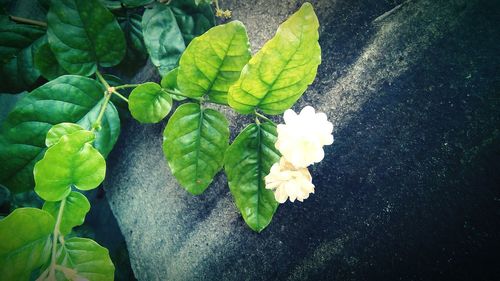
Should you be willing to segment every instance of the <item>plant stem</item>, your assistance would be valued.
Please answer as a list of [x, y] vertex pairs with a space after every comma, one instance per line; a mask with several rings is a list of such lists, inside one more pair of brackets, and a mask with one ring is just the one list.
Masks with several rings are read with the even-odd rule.
[[102, 104], [97, 118], [92, 126], [92, 127], [91, 131], [93, 132], [99, 128], [101, 124], [102, 120], [103, 117], [110, 99], [112, 94], [112, 92], [110, 92], [106, 91], [104, 100]]
[[62, 216], [63, 214], [66, 201], [65, 197], [61, 202], [58, 213], [53, 233], [52, 253], [51, 256], [51, 263], [49, 267], [49, 279], [52, 280], [51, 277], [55, 280], [56, 258], [57, 250], [57, 243], [60, 232], [60, 225], [62, 220]]
[[19, 23], [21, 23], [33, 25], [44, 27], [46, 28], [47, 27], [47, 23], [45, 22], [29, 19], [15, 16], [10, 15], [9, 18], [13, 21]]
[[124, 96], [120, 94], [120, 93], [115, 90], [111, 92], [123, 100], [128, 103], [128, 99]]
[[122, 85], [114, 87], [116, 90], [128, 88], [134, 88], [140, 85], [141, 84], [126, 84]]
[[99, 128], [106, 109], [111, 97], [111, 96], [115, 90], [107, 82], [103, 77], [99, 71], [96, 71], [96, 75], [101, 83], [105, 86], [106, 90], [104, 94], [105, 97], [100, 109], [98, 116], [93, 125], [91, 131], [93, 132]]
[[109, 83], [105, 80], [101, 73], [97, 70], [96, 73], [96, 75], [100, 82], [105, 86], [105, 87], [107, 91], [110, 87]]
[[254, 114], [255, 112], [256, 117], [262, 118], [264, 120], [269, 122], [274, 125], [276, 125], [273, 121], [264, 115], [259, 113], [260, 112], [255, 111]]

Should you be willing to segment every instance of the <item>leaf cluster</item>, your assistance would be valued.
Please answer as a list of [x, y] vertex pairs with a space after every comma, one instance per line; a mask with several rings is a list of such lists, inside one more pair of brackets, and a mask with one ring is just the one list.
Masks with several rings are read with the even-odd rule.
[[[265, 189], [263, 178], [268, 174], [271, 166], [280, 156], [274, 145], [277, 137], [275, 124], [261, 113], [274, 115], [282, 113], [296, 102], [315, 78], [318, 65], [321, 61], [321, 51], [318, 42], [318, 21], [311, 5], [306, 3], [280, 26], [274, 37], [270, 40], [252, 57], [246, 28], [240, 21], [234, 21], [214, 27], [191, 42], [180, 58], [179, 66], [164, 76], [161, 85], [148, 82], [134, 89], [130, 96], [129, 107], [134, 118], [143, 123], [153, 123], [163, 119], [172, 107], [172, 100], [179, 96], [190, 100], [177, 108], [170, 118], [164, 132], [163, 150], [171, 170], [181, 186], [194, 195], [201, 194], [210, 184], [217, 173], [223, 168], [227, 176], [230, 190], [245, 221], [251, 229], [260, 232], [269, 224], [278, 206], [272, 191]], [[229, 146], [229, 125], [223, 114], [206, 106], [207, 102], [224, 105], [242, 114], [255, 114], [256, 122], [247, 126]]]
[[[74, 227], [82, 224], [91, 206], [82, 192], [99, 187], [106, 175], [106, 158], [116, 142], [120, 131], [120, 116], [114, 104], [125, 104], [133, 118], [142, 123], [156, 123], [161, 121], [175, 108], [163, 132], [163, 151], [172, 173], [182, 187], [195, 196], [203, 193], [222, 169], [227, 176], [229, 189], [244, 220], [252, 230], [259, 232], [268, 226], [278, 206], [272, 191], [265, 189], [264, 178], [280, 156], [274, 145], [277, 137], [276, 126], [265, 114], [277, 115], [292, 107], [314, 80], [321, 57], [318, 35], [319, 24], [311, 4], [307, 3], [280, 25], [274, 37], [252, 56], [247, 32], [244, 24], [236, 20], [216, 27], [210, 1], [180, 0], [165, 3], [143, 0], [52, 0], [48, 6], [46, 28], [6, 21], [0, 28], [0, 65], [4, 75], [21, 83], [6, 83], [15, 91], [31, 89], [41, 77], [50, 81], [32, 91], [19, 101], [7, 117], [0, 130], [0, 163], [0, 183], [14, 193], [33, 189], [45, 202], [42, 208], [18, 208], [0, 222], [0, 275], [8, 280], [28, 280], [34, 273], [42, 280], [113, 280], [114, 268], [107, 251], [92, 240], [84, 238], [69, 238]], [[123, 84], [119, 78], [101, 74], [100, 69], [108, 67], [120, 68], [142, 63], [148, 56], [163, 78], [160, 83]], [[255, 121], [244, 128], [230, 144], [229, 121], [218, 109], [224, 105], [239, 113], [254, 115]], [[128, 88], [133, 88], [128, 98], [119, 92]], [[14, 68], [22, 77], [16, 79]]]
[[[114, 280], [114, 267], [107, 250], [90, 239], [73, 237], [72, 229], [82, 224], [90, 208], [89, 202], [82, 192], [98, 187], [105, 178], [106, 168], [105, 157], [110, 153], [120, 134], [120, 118], [114, 103], [121, 105], [126, 98], [110, 87], [122, 85], [121, 79], [100, 73], [99, 69], [112, 67], [119, 72], [135, 71], [149, 57], [158, 67], [160, 71], [169, 70], [177, 65], [180, 54], [193, 38], [201, 34], [216, 23], [210, 5], [189, 0], [177, 0], [168, 5], [139, 0], [104, 1], [96, 0], [53, 0], [39, 2], [47, 9], [46, 23], [0, 14], [0, 50], [1, 92], [12, 93], [29, 90], [43, 83], [19, 100], [0, 127], [0, 181], [4, 198], [33, 189], [45, 202], [41, 208], [18, 208], [0, 222], [0, 274], [3, 280], [27, 280], [34, 276], [39, 280]], [[176, 40], [180, 42], [179, 52], [164, 52], [164, 46], [173, 46]], [[132, 98], [132, 103], [148, 103], [148, 96], [140, 95], [139, 100]], [[165, 25], [174, 28], [175, 32], [167, 34], [163, 33]], [[171, 104], [171, 98], [167, 95], [166, 100]], [[136, 89], [142, 91], [147, 85]], [[150, 22], [153, 13], [155, 22]]]

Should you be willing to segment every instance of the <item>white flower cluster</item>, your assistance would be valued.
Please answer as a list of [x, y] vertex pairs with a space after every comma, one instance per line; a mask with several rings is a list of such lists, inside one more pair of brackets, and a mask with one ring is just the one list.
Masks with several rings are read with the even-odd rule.
[[326, 114], [322, 113], [316, 113], [314, 109], [310, 106], [305, 106], [298, 115], [292, 110], [285, 111], [284, 116], [285, 124], [279, 124], [277, 128], [278, 138], [275, 145], [282, 155], [280, 161], [272, 166], [270, 172], [265, 178], [266, 188], [274, 191], [276, 200], [280, 203], [284, 203], [288, 198], [293, 203], [296, 199], [302, 201], [308, 198], [310, 193], [314, 193], [314, 186], [312, 183], [312, 178], [307, 168], [310, 165], [321, 161], [324, 157], [323, 146], [333, 144], [333, 124], [327, 120]]

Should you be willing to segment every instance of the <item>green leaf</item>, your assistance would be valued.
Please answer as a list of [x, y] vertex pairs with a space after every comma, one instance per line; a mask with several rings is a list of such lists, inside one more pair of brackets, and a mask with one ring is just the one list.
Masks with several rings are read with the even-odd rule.
[[171, 117], [165, 129], [164, 134], [163, 150], [173, 175], [177, 178], [181, 186], [191, 193], [195, 195], [201, 194], [208, 186], [212, 181], [216, 173], [222, 168], [223, 162], [223, 155], [228, 146], [229, 138], [229, 129], [227, 120], [222, 114], [212, 109], [208, 109], [200, 108], [200, 104], [188, 103], [180, 106]]
[[5, 120], [8, 114], [14, 107], [17, 102], [25, 96], [26, 96], [27, 92], [22, 92], [20, 93], [15, 95], [5, 94], [0, 94], [0, 124]]
[[142, 29], [147, 50], [154, 65], [158, 67], [161, 76], [165, 76], [167, 72], [176, 67], [179, 59], [187, 44], [195, 37], [203, 33], [216, 23], [211, 10], [209, 6], [204, 6], [196, 7], [189, 1], [173, 1], [171, 5], [167, 5], [158, 3], [154, 5], [152, 9], [146, 9], [143, 15], [142, 22]]
[[33, 64], [33, 55], [43, 42], [39, 39], [46, 33], [43, 29], [32, 25], [17, 24], [10, 22], [0, 25], [0, 91], [14, 93], [29, 89], [39, 78], [40, 74]]
[[[172, 99], [179, 101], [185, 100], [187, 98], [182, 95], [184, 95], [178, 88], [177, 82], [178, 68], [175, 68], [170, 71], [162, 78], [161, 83], [161, 87], [167, 90], [171, 95]], [[174, 94], [176, 93], [180, 94], [178, 95]]]
[[58, 201], [68, 196], [73, 186], [81, 190], [88, 190], [96, 188], [104, 179], [106, 170], [106, 163], [104, 157], [90, 144], [95, 138], [94, 132], [89, 131], [77, 131], [69, 135], [62, 136], [59, 141], [48, 149], [42, 159], [36, 163], [34, 168], [35, 192], [42, 198], [47, 201]]
[[50, 258], [51, 240], [51, 235], [54, 229], [55, 222], [52, 216], [46, 212], [42, 210], [34, 208], [21, 208], [15, 210], [8, 216], [0, 221], [0, 275], [3, 280], [29, 280], [32, 271], [42, 266]]
[[[61, 234], [65, 236], [70, 233], [73, 227], [78, 226], [83, 224], [86, 215], [90, 209], [90, 204], [87, 198], [82, 194], [78, 192], [73, 191], [66, 197], [66, 201], [61, 220], [60, 226], [60, 230]], [[57, 219], [58, 214], [61, 203], [61, 200], [56, 202], [46, 202], [43, 206], [43, 210], [49, 213], [56, 219]]]
[[259, 232], [263, 230], [271, 221], [272, 217], [278, 206], [277, 202], [272, 191], [265, 189], [264, 177], [270, 172], [271, 166], [279, 160], [280, 156], [274, 145], [276, 141], [277, 137], [276, 127], [272, 124], [267, 122], [260, 125], [252, 124], [246, 127], [236, 138], [226, 152], [224, 162], [225, 172], [227, 175], [230, 190], [243, 217], [248, 226], [253, 230]]
[[64, 267], [74, 269], [79, 277], [82, 277], [88, 280], [97, 281], [114, 281], [114, 272], [115, 268], [109, 256], [109, 253], [107, 249], [101, 246], [91, 239], [74, 237], [66, 240], [60, 254], [57, 259], [57, 264], [58, 264]]
[[[34, 188], [33, 171], [34, 164], [41, 159], [46, 148], [45, 141], [47, 133], [52, 126], [64, 122], [76, 123], [89, 130], [97, 118], [103, 99], [104, 89], [96, 80], [84, 77], [68, 75], [60, 77], [43, 85], [30, 93], [20, 100], [8, 116], [0, 130], [0, 178], [0, 182], [14, 192], [20, 192]], [[120, 122], [117, 111], [113, 104], [109, 103], [104, 115], [101, 125], [101, 129], [96, 132], [96, 138], [94, 145], [104, 156], [108, 155], [117, 140], [120, 129]]]
[[166, 5], [161, 4], [157, 4], [151, 9], [146, 9], [143, 15], [142, 22], [142, 26], [145, 44], [153, 64], [158, 67], [160, 74], [163, 76], [170, 70], [176, 67], [180, 56], [186, 47], [180, 30], [176, 22], [175, 17], [170, 8]]
[[8, 22], [8, 24], [2, 24], [0, 27], [0, 61], [4, 63], [9, 60], [16, 56], [20, 51], [28, 47], [39, 38], [43, 36], [45, 33], [44, 29], [36, 26], [24, 24], [17, 24], [12, 22]]
[[172, 105], [172, 99], [168, 93], [157, 84], [152, 82], [147, 82], [136, 87], [131, 93], [129, 97], [129, 109], [133, 117], [141, 123], [157, 123], [167, 116], [171, 109]]
[[134, 14], [127, 14], [127, 16], [123, 18], [119, 18], [120, 25], [125, 35], [127, 48], [126, 49], [126, 53], [124, 58], [118, 67], [128, 73], [135, 74], [138, 68], [146, 63], [148, 56], [146, 48], [143, 37], [142, 28], [141, 21], [142, 23], [142, 15]]
[[237, 20], [232, 22], [214, 27], [202, 35], [194, 39], [185, 51], [180, 60], [177, 81], [180, 91], [191, 97], [200, 97], [207, 95], [210, 100], [217, 103], [227, 104], [227, 94], [229, 87], [237, 81], [244, 66], [249, 60], [251, 56], [248, 38], [246, 30], [243, 24]]
[[228, 97], [229, 105], [239, 112], [246, 114], [258, 109], [267, 114], [280, 114], [293, 105], [313, 81], [316, 75], [317, 68], [321, 61], [321, 51], [318, 42], [318, 20], [310, 3], [305, 3], [302, 7], [280, 26], [274, 37], [264, 45], [262, 49], [250, 60], [243, 70], [240, 78], [230, 89]]
[[67, 74], [66, 70], [60, 66], [54, 54], [51, 49], [46, 37], [44, 37], [43, 42], [37, 50], [34, 55], [34, 64], [36, 68], [40, 72], [42, 76], [49, 80], [52, 80], [60, 76]]
[[170, 6], [174, 15], [185, 42], [186, 46], [196, 37], [202, 34], [215, 25], [215, 17], [210, 5], [202, 3], [195, 3], [195, 0], [174, 0], [176, 1], [171, 1]]
[[122, 0], [120, 1], [128, 7], [136, 7], [145, 5], [150, 3], [154, 1], [155, 0]]
[[55, 125], [48, 131], [45, 143], [47, 147], [49, 147], [55, 144], [59, 141], [62, 136], [68, 135], [81, 130], [85, 130], [84, 128], [77, 124], [71, 123], [61, 123], [56, 125]]
[[147, 53], [142, 31], [142, 16], [137, 14], [130, 14], [128, 18], [124, 27], [126, 34], [128, 45], [142, 57], [140, 58], [147, 58]]
[[67, 71], [72, 74], [77, 74], [87, 76], [93, 74], [96, 70], [98, 65], [105, 67], [117, 65], [121, 60], [125, 54], [125, 40], [124, 35], [112, 13], [107, 10], [99, 0], [52, 0], [50, 8], [47, 16], [48, 30], [47, 28], [48, 40], [51, 48], [60, 65]]

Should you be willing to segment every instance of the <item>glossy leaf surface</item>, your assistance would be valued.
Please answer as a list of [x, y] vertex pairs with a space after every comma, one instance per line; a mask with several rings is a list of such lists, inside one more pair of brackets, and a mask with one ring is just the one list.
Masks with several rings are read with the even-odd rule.
[[[90, 204], [87, 198], [82, 194], [78, 192], [72, 191], [66, 198], [66, 202], [61, 219], [60, 228], [60, 233], [65, 236], [70, 233], [73, 227], [78, 226], [83, 224], [86, 215], [90, 209]], [[45, 202], [42, 209], [50, 214], [56, 219], [60, 208], [61, 202], [57, 201], [58, 202]]]
[[246, 114], [258, 109], [267, 114], [280, 114], [293, 105], [313, 81], [316, 75], [317, 68], [321, 61], [321, 52], [318, 40], [318, 31], [319, 23], [311, 4], [305, 3], [300, 9], [286, 20], [278, 29], [274, 37], [264, 45], [262, 49], [250, 60], [243, 70], [239, 79], [230, 89], [228, 99], [230, 106], [239, 112]]
[[227, 175], [230, 190], [235, 200], [236, 204], [248, 226], [253, 230], [259, 232], [263, 230], [271, 221], [272, 217], [278, 206], [277, 202], [272, 191], [265, 188], [264, 177], [269, 173], [271, 166], [279, 160], [280, 156], [274, 145], [277, 137], [276, 127], [270, 123], [264, 123], [260, 125], [252, 124], [246, 127], [236, 138], [227, 150], [224, 161], [224, 168]]
[[199, 104], [188, 103], [180, 106], [170, 118], [164, 132], [163, 150], [168, 161], [171, 171], [182, 187], [194, 195], [201, 194], [208, 186], [212, 181], [216, 173], [222, 168], [224, 152], [228, 146], [229, 138], [229, 129], [227, 120], [222, 114], [212, 109], [204, 109], [200, 108]]
[[157, 123], [167, 116], [171, 109], [172, 105], [172, 99], [168, 93], [158, 84], [151, 82], [147, 82], [136, 87], [131, 93], [129, 97], [129, 109], [133, 117], [141, 123]]
[[242, 69], [251, 57], [248, 38], [246, 30], [243, 24], [237, 20], [232, 22], [214, 27], [202, 35], [194, 39], [185, 51], [180, 60], [177, 81], [180, 91], [191, 97], [200, 97], [207, 95], [210, 100], [217, 103], [227, 104], [227, 93], [230, 86], [238, 80]]
[[104, 179], [106, 170], [106, 163], [104, 158], [91, 144], [95, 137], [94, 133], [90, 131], [78, 131], [61, 137], [59, 141], [48, 149], [42, 159], [36, 163], [34, 168], [35, 192], [42, 198], [47, 201], [58, 201], [68, 196], [73, 186], [81, 190], [88, 190], [96, 188]]
[[91, 239], [74, 237], [66, 240], [61, 252], [57, 259], [57, 263], [65, 267], [73, 269], [76, 271], [77, 276], [82, 278], [78, 280], [107, 281], [114, 281], [114, 266], [109, 256], [109, 253], [107, 249], [101, 246]]
[[20, 208], [15, 210], [8, 216], [0, 221], [0, 275], [3, 280], [29, 280], [32, 271], [42, 266], [50, 258], [51, 240], [51, 235], [54, 229], [55, 221], [50, 214], [42, 210], [34, 208]]
[[[40, 87], [28, 94], [18, 102], [3, 124], [0, 130], [0, 176], [0, 182], [12, 191], [17, 192], [28, 190], [34, 188], [33, 173], [34, 164], [41, 159], [46, 148], [45, 141], [47, 133], [52, 126], [64, 122], [76, 123], [87, 129], [91, 128], [96, 119], [103, 101], [103, 94], [104, 90], [100, 84], [93, 79], [69, 75], [60, 77]], [[118, 137], [120, 129], [120, 121], [115, 107], [110, 102], [105, 112], [101, 125], [101, 129], [97, 131], [94, 146], [105, 156], [110, 152]]]
[[93, 74], [96, 70], [98, 65], [105, 67], [117, 65], [121, 60], [125, 53], [125, 40], [124, 35], [112, 13], [107, 10], [99, 0], [52, 0], [47, 17], [48, 29], [47, 28], [48, 40], [51, 48], [60, 65], [67, 71], [72, 74], [77, 74], [87, 76]]

